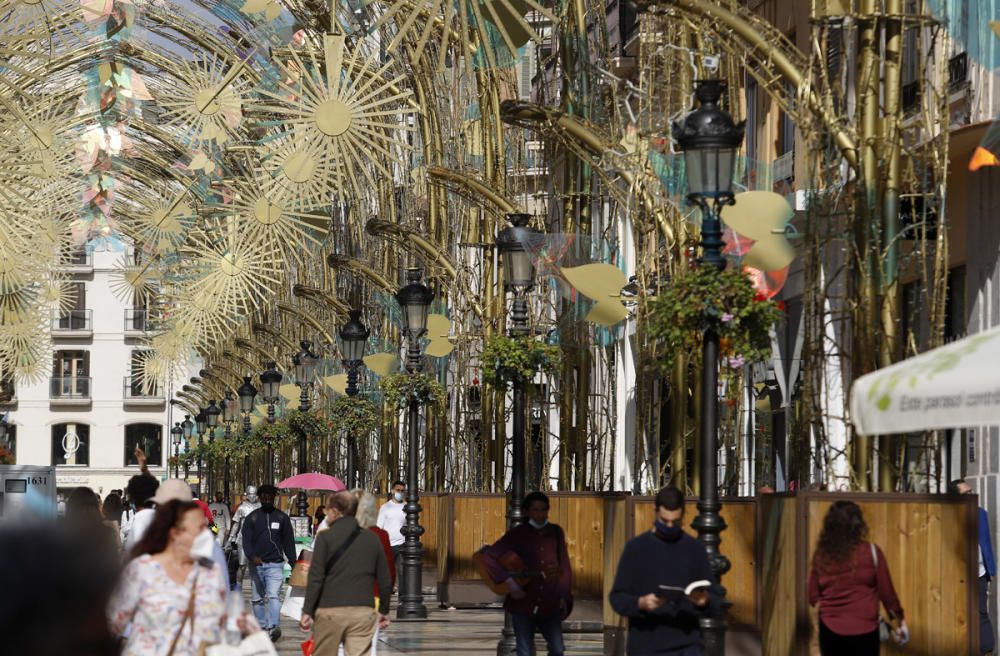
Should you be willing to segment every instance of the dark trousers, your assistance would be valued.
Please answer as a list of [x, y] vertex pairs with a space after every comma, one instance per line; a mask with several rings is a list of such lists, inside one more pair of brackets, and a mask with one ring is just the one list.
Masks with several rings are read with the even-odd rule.
[[536, 631], [541, 633], [546, 642], [549, 656], [563, 656], [565, 650], [561, 627], [561, 618], [557, 616], [545, 618], [530, 614], [512, 612], [511, 617], [515, 635], [517, 656], [531, 656], [534, 652], [534, 638]]
[[980, 653], [984, 654], [994, 651], [995, 647], [995, 640], [994, 631], [989, 612], [989, 588], [990, 578], [988, 574], [978, 578], [979, 606], [980, 642]]
[[391, 549], [393, 556], [396, 573], [396, 583], [398, 589], [399, 587], [402, 575], [402, 565], [401, 561], [402, 551], [404, 544], [400, 544], [391, 547]]
[[877, 629], [871, 633], [845, 636], [833, 632], [820, 621], [819, 636], [820, 653], [824, 656], [878, 656], [880, 651], [879, 631]]

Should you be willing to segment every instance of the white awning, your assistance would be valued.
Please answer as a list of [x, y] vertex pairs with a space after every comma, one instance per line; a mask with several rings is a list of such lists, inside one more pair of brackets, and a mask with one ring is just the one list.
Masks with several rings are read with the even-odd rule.
[[851, 389], [850, 410], [853, 423], [860, 434], [872, 435], [974, 426], [1000, 423], [1000, 327], [989, 331], [972, 335], [864, 376], [856, 380]]

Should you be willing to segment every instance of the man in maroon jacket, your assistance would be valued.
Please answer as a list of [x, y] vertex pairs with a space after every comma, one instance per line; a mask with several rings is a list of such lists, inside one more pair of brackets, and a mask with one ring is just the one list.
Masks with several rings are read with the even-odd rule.
[[[515, 635], [517, 656], [531, 656], [536, 629], [545, 638], [550, 656], [564, 656], [564, 646], [561, 623], [572, 609], [572, 574], [564, 533], [559, 526], [548, 522], [549, 500], [545, 494], [536, 491], [527, 495], [522, 504], [522, 510], [528, 521], [511, 529], [493, 545], [482, 550], [483, 562], [494, 583], [505, 583], [509, 591], [503, 607], [511, 614]], [[512, 569], [510, 564], [518, 562], [517, 569]]]

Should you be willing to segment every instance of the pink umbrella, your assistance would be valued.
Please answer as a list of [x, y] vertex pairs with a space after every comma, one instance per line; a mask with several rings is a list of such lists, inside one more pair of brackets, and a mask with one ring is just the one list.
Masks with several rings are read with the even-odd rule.
[[345, 484], [338, 478], [328, 475], [320, 473], [308, 473], [292, 476], [278, 483], [276, 487], [283, 489], [296, 488], [296, 489], [313, 490], [341, 491], [346, 490]]

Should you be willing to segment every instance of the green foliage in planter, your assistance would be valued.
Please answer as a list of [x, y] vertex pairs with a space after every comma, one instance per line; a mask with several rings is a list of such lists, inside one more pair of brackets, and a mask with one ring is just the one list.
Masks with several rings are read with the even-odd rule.
[[336, 433], [344, 432], [358, 438], [369, 435], [379, 427], [380, 420], [376, 406], [366, 399], [356, 396], [352, 397], [344, 395], [337, 398], [330, 407], [327, 420], [327, 427], [331, 432]]
[[558, 347], [524, 336], [491, 335], [487, 340], [480, 358], [485, 381], [497, 388], [505, 388], [512, 383], [524, 383], [533, 380], [536, 372], [540, 371], [551, 374], [556, 372], [560, 364], [561, 354]]
[[326, 433], [326, 429], [323, 418], [324, 413], [321, 410], [317, 411], [306, 411], [292, 410], [285, 413], [282, 419], [293, 433], [303, 433], [308, 436], [319, 436]]
[[407, 406], [411, 400], [415, 400], [420, 404], [444, 405], [447, 397], [444, 388], [433, 376], [425, 373], [416, 373], [400, 372], [381, 378], [380, 384], [386, 403], [392, 405], [396, 405], [402, 408]]
[[713, 330], [720, 336], [720, 354], [724, 365], [738, 370], [746, 364], [763, 361], [770, 357], [771, 350], [770, 327], [783, 316], [783, 302], [770, 300], [755, 289], [750, 279], [738, 267], [721, 271], [709, 266], [700, 266], [675, 279], [661, 291], [651, 304], [649, 331], [652, 335], [663, 343], [663, 367], [669, 370], [679, 355], [692, 356], [700, 351], [704, 331]]

